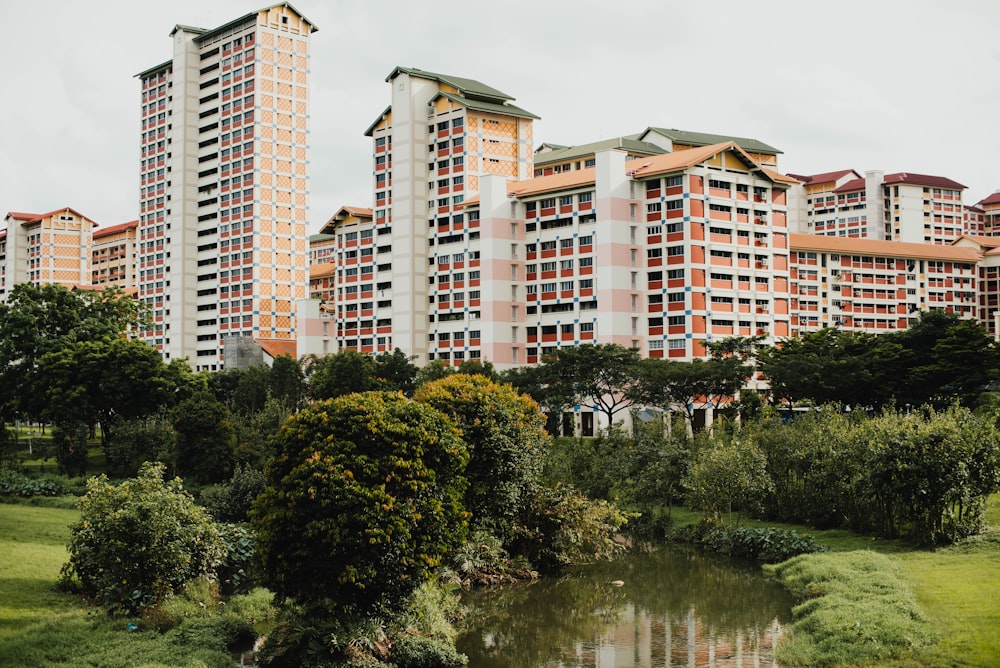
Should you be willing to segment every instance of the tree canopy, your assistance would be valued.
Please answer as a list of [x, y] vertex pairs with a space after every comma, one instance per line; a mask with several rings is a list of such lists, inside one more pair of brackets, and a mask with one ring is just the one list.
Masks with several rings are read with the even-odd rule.
[[369, 392], [313, 403], [292, 417], [276, 438], [277, 455], [266, 465], [267, 488], [255, 503], [252, 514], [266, 583], [280, 598], [289, 597], [302, 604], [356, 615], [403, 605], [409, 594], [434, 572], [445, 552], [463, 541], [467, 516], [462, 504], [466, 483], [463, 475], [469, 453], [450, 420], [427, 404], [408, 401], [400, 394]]

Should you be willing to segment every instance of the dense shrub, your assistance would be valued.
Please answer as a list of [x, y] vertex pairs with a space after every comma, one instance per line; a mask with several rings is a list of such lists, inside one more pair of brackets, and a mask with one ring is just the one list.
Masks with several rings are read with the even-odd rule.
[[237, 465], [232, 478], [225, 484], [215, 488], [204, 503], [214, 518], [220, 522], [245, 522], [249, 520], [249, 512], [255, 499], [263, 492], [266, 484], [266, 479], [263, 472], [251, 466]]
[[253, 535], [245, 525], [239, 524], [218, 524], [220, 537], [226, 549], [217, 568], [216, 575], [222, 595], [245, 594], [252, 590], [254, 585], [254, 574], [253, 567], [255, 556]]
[[187, 581], [204, 574], [211, 574], [223, 556], [223, 545], [215, 525], [207, 514], [183, 489], [179, 479], [164, 481], [162, 464], [147, 464], [142, 466], [137, 477], [114, 485], [103, 475], [89, 479], [87, 492], [80, 501], [81, 518], [71, 526], [70, 560], [63, 568], [64, 579], [68, 580], [75, 575], [84, 594], [112, 612], [135, 613], [162, 600]]
[[341, 609], [346, 614], [364, 614], [376, 609], [394, 609], [405, 603], [409, 594], [436, 571], [444, 554], [464, 540], [467, 516], [461, 502], [466, 484], [462, 476], [469, 453], [450, 420], [426, 404], [406, 400], [401, 394], [370, 392], [313, 403], [291, 419], [276, 439], [278, 454], [267, 466], [268, 487], [254, 504], [253, 520], [266, 583], [280, 598], [292, 598], [299, 604]]
[[39, 496], [48, 497], [59, 496], [66, 493], [64, 485], [59, 481], [45, 478], [39, 479], [29, 477], [23, 474], [11, 471], [1, 471], [0, 476], [0, 496], [27, 498]]
[[728, 528], [720, 526], [713, 520], [707, 519], [700, 522], [684, 526], [670, 533], [670, 538], [675, 541], [689, 543], [722, 555], [756, 561], [762, 563], [775, 563], [784, 561], [798, 555], [819, 552], [825, 550], [812, 537], [804, 536], [793, 530], [773, 527], [742, 527]]
[[528, 510], [521, 516], [517, 536], [512, 551], [525, 557], [536, 567], [544, 571], [555, 571], [567, 565], [610, 558], [625, 551], [625, 545], [617, 539], [621, 529], [628, 521], [629, 515], [606, 501], [589, 499], [568, 485], [541, 489], [532, 497]]
[[392, 644], [388, 659], [397, 668], [459, 668], [466, 665], [468, 661], [466, 656], [457, 652], [453, 644], [439, 639], [420, 636], [403, 634], [397, 637]]
[[468, 486], [464, 501], [474, 527], [487, 530], [509, 544], [512, 538], [515, 521], [538, 486], [545, 458], [551, 439], [544, 429], [544, 419], [536, 403], [525, 395], [518, 394], [510, 385], [501, 385], [482, 375], [458, 373], [423, 385], [416, 391], [415, 400], [429, 405], [451, 418], [459, 428], [469, 450], [469, 462], [465, 471]]
[[730, 517], [734, 511], [756, 512], [762, 509], [762, 500], [771, 487], [771, 482], [766, 469], [766, 460], [763, 454], [752, 441], [736, 438], [731, 440], [717, 439], [695, 453], [691, 466], [684, 480], [687, 504], [693, 508], [709, 512], [723, 524], [726, 515]]

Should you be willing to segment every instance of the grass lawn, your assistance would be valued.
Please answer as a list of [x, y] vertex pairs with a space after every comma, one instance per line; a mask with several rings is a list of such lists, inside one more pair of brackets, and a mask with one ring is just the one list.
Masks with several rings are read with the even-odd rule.
[[[958, 545], [934, 550], [915, 548], [905, 541], [876, 539], [842, 530], [817, 530], [806, 527], [740, 519], [741, 526], [783, 526], [812, 537], [831, 552], [852, 552], [867, 550], [885, 555], [905, 585], [910, 588], [927, 622], [927, 631], [935, 637], [935, 642], [919, 650], [917, 654], [889, 663], [880, 662], [872, 665], [947, 667], [956, 666], [983, 667], [1000, 666], [1000, 493], [990, 498], [986, 512], [987, 531]], [[701, 520], [702, 514], [675, 506], [671, 513], [675, 527]]]
[[68, 525], [80, 515], [74, 510], [16, 505], [0, 504], [0, 593], [0, 641], [36, 623], [58, 616], [78, 614], [85, 616], [86, 612], [72, 596], [56, 591], [55, 586], [61, 567], [68, 559], [67, 545], [70, 535]]

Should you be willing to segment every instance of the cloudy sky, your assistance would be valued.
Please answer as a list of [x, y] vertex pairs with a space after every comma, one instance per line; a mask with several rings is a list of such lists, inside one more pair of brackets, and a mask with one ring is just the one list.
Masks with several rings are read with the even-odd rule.
[[[757, 138], [782, 150], [780, 169], [801, 175], [839, 169], [906, 171], [950, 177], [968, 187], [964, 202], [971, 204], [1000, 188], [1000, 45], [995, 38], [1000, 6], [995, 0], [841, 0], [821, 3], [792, 0], [629, 0], [507, 0], [503, 2], [388, 0], [296, 0], [293, 5], [320, 28], [312, 38], [310, 231], [314, 231], [342, 204], [370, 206], [370, 145], [362, 133], [388, 103], [390, 91], [384, 79], [397, 64], [477, 79], [516, 97], [516, 103], [543, 118], [535, 125], [535, 143], [581, 144], [658, 126]], [[140, 92], [134, 74], [171, 58], [170, 31], [176, 23], [212, 28], [267, 5], [267, 0], [107, 0], [101, 3], [38, 0], [3, 4], [4, 35], [0, 45], [0, 211], [42, 212], [70, 205], [105, 226], [137, 218]]]

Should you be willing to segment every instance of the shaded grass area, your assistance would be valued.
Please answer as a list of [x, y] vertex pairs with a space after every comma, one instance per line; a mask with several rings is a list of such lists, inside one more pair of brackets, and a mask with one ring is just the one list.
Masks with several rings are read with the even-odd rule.
[[[233, 659], [226, 646], [246, 630], [246, 625], [234, 614], [211, 617], [175, 619], [176, 625], [164, 634], [154, 630], [149, 620], [110, 619], [85, 607], [79, 598], [56, 590], [60, 568], [68, 558], [69, 524], [79, 516], [76, 510], [40, 507], [23, 504], [0, 504], [0, 666], [78, 668], [99, 666], [108, 668], [180, 666], [232, 667]], [[237, 613], [243, 608], [250, 620], [268, 615], [270, 593], [254, 593], [230, 603]], [[129, 622], [137, 623], [139, 631], [130, 632], [125, 629]], [[187, 609], [203, 609], [196, 603], [187, 603]]]

